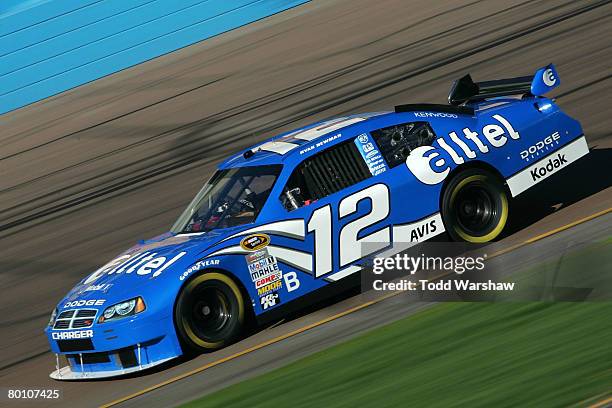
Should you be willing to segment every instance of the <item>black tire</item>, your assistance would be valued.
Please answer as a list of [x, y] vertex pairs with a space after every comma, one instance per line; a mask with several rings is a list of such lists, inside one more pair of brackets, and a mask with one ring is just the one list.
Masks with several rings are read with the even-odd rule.
[[197, 276], [189, 281], [182, 290], [176, 303], [175, 310], [175, 322], [178, 335], [183, 344], [191, 351], [199, 352], [216, 350], [229, 344], [241, 334], [244, 325], [245, 311], [244, 299], [239, 288], [233, 280], [226, 275], [214, 271]]
[[453, 240], [477, 243], [489, 242], [499, 236], [506, 225], [509, 209], [507, 193], [500, 179], [494, 174], [487, 170], [472, 168], [461, 172], [452, 178], [447, 184], [442, 197], [441, 210], [443, 222], [448, 233]]

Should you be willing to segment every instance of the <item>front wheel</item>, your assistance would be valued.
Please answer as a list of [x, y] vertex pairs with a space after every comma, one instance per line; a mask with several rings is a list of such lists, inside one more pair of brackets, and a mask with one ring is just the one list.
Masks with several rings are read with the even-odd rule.
[[460, 173], [449, 182], [444, 191], [441, 205], [444, 224], [451, 238], [456, 241], [463, 241], [477, 243], [483, 243], [495, 239], [505, 227], [509, 211], [508, 200], [505, 188], [497, 176], [489, 171], [478, 169], [469, 169]]
[[198, 276], [189, 281], [180, 294], [175, 307], [175, 319], [177, 331], [183, 343], [190, 349], [197, 352], [216, 350], [230, 343], [237, 338], [243, 329], [245, 310], [244, 301], [240, 289], [232, 279], [222, 273], [210, 272]]

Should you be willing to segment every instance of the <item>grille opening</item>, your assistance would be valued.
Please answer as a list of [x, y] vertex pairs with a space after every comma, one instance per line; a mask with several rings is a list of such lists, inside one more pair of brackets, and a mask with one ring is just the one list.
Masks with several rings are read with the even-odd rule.
[[[86, 353], [82, 354], [83, 364], [91, 364], [110, 363], [110, 358], [109, 353], [99, 352], [97, 353]], [[80, 356], [77, 354], [70, 354], [66, 356], [75, 360], [73, 361], [76, 365], [80, 364]]]
[[79, 328], [90, 327], [92, 324], [93, 326], [93, 319], [77, 319], [79, 320], [74, 320], [72, 326], [74, 328]]
[[118, 351], [117, 354], [119, 358], [121, 364], [123, 368], [129, 368], [133, 367], [138, 366], [138, 361], [135, 353], [132, 348], [126, 348]]
[[93, 317], [96, 315], [97, 311], [93, 309], [80, 309], [79, 311], [78, 309], [76, 316], [77, 318], [84, 317]]
[[54, 329], [83, 328], [90, 327], [94, 324], [95, 318], [98, 312], [96, 309], [72, 309], [74, 310], [65, 311], [60, 314], [56, 321], [54, 325]]
[[58, 347], [61, 352], [89, 351], [94, 349], [92, 339], [74, 339], [72, 340], [57, 340]]
[[65, 311], [59, 314], [58, 319], [60, 319], [71, 318], [73, 315], [75, 311], [76, 310], [68, 310], [70, 311]]
[[57, 320], [54, 325], [54, 329], [65, 329], [69, 328], [70, 322], [70, 320]]

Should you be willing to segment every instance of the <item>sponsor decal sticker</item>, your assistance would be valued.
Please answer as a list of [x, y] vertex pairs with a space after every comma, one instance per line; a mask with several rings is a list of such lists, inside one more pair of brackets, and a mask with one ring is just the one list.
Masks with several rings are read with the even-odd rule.
[[83, 292], [96, 291], [100, 291], [105, 293], [114, 285], [111, 283], [107, 284], [90, 285], [83, 290]]
[[450, 113], [438, 112], [414, 112], [415, 117], [422, 118], [451, 118], [455, 119], [458, 118], [458, 115]]
[[247, 264], [251, 264], [263, 259], [268, 256], [269, 256], [267, 249], [263, 249], [249, 254], [245, 256], [246, 262], [247, 260]]
[[255, 282], [260, 279], [270, 275], [275, 275], [280, 274], [280, 272], [276, 258], [268, 254], [267, 250], [262, 250], [254, 254], [246, 256], [250, 276], [252, 281]]
[[485, 155], [492, 149], [502, 148], [509, 140], [518, 140], [520, 136], [507, 119], [500, 115], [491, 116], [498, 123], [490, 123], [484, 126], [479, 133], [466, 127], [460, 132], [450, 132], [447, 139], [443, 137], [438, 137], [431, 146], [420, 146], [413, 150], [406, 160], [406, 165], [419, 181], [425, 184], [434, 185], [441, 183], [448, 175], [451, 169], [451, 162], [457, 165], [464, 163], [466, 158], [473, 159], [480, 155]]
[[413, 244], [425, 241], [441, 233], [445, 230], [440, 213], [437, 213], [422, 220], [407, 224], [393, 225], [393, 239], [395, 243], [404, 244]]
[[548, 87], [554, 86], [557, 81], [557, 79], [554, 72], [551, 68], [547, 68], [543, 73], [542, 75], [542, 79], [545, 85], [550, 86]]
[[164, 256], [159, 256], [154, 252], [142, 252], [144, 253], [129, 254], [123, 255], [113, 260], [100, 268], [87, 278], [83, 283], [88, 284], [93, 282], [105, 274], [111, 275], [124, 273], [129, 274], [135, 272], [139, 275], [150, 275], [154, 278], [158, 276], [165, 270], [186, 254], [188, 252], [181, 252], [170, 259]]
[[437, 220], [435, 217], [427, 221], [410, 227], [409, 231], [409, 237], [408, 237], [410, 242], [419, 242], [425, 239], [434, 235], [438, 229]]
[[368, 135], [364, 133], [358, 136], [354, 141], [370, 172], [374, 176], [380, 174], [384, 172], [388, 169], [386, 164], [380, 152], [369, 139]]
[[540, 160], [514, 175], [507, 180], [508, 186], [513, 197], [517, 195], [551, 175], [564, 168], [589, 152], [585, 137], [581, 137]]
[[250, 277], [254, 284], [259, 296], [264, 295], [278, 289], [282, 288], [282, 279], [283, 273], [279, 268], [278, 263], [275, 257], [270, 255], [266, 249], [264, 249], [248, 255], [244, 258], [246, 259]]
[[83, 330], [81, 331], [58, 332], [52, 332], [52, 338], [55, 340], [78, 339], [91, 338], [93, 337], [93, 330]]
[[554, 133], [539, 141], [533, 145], [530, 146], [526, 149], [520, 152], [520, 156], [522, 160], [528, 161], [536, 157], [552, 148], [556, 145], [558, 145], [561, 138], [559, 132], [554, 132]]
[[269, 308], [277, 305], [281, 302], [279, 294], [277, 292], [273, 292], [273, 293], [268, 294], [260, 298], [260, 303], [263, 309], [263, 310], [267, 310]]
[[189, 268], [179, 276], [179, 280], [183, 281], [185, 279], [192, 273], [198, 271], [207, 267], [215, 266], [219, 266], [220, 261], [216, 259], [209, 259], [207, 260], [202, 260], [197, 262]]
[[328, 144], [335, 140], [341, 138], [341, 133], [334, 135], [317, 142], [316, 143], [305, 148], [301, 150], [300, 151], [300, 155], [304, 154], [319, 148]]
[[250, 235], [241, 240], [240, 245], [242, 249], [250, 251], [256, 251], [265, 248], [271, 241], [269, 236], [265, 234], [256, 234]]
[[380, 154], [378, 150], [375, 149], [366, 154], [366, 159], [369, 159], [375, 156]]
[[278, 280], [278, 281], [266, 284], [266, 285], [261, 287], [257, 289], [258, 293], [258, 296], [262, 297], [274, 291], [276, 291], [282, 288], [282, 281]]
[[270, 274], [270, 275], [264, 277], [256, 280], [255, 283], [255, 287], [258, 289], [270, 283], [272, 283], [278, 281], [282, 278], [282, 272], [278, 271], [280, 272]]
[[558, 155], [554, 158], [549, 159], [546, 163], [540, 166], [536, 166], [534, 169], [530, 170], [530, 174], [532, 178], [532, 181], [538, 181], [543, 178], [545, 178], [551, 173], [552, 173], [569, 162], [567, 160], [565, 154], [556, 154]]
[[105, 300], [79, 300], [75, 301], [68, 302], [62, 307], [67, 308], [71, 307], [92, 306], [102, 306], [105, 302]]

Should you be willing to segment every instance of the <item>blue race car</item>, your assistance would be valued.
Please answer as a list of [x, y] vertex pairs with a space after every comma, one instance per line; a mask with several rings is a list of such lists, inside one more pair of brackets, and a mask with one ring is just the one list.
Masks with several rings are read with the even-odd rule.
[[[58, 365], [50, 377], [67, 380], [109, 377], [146, 369], [187, 353], [218, 349], [239, 338], [247, 323], [268, 323], [333, 293], [344, 283], [355, 279], [366, 256], [421, 242], [445, 232], [454, 240], [483, 243], [495, 239], [503, 230], [509, 213], [509, 200], [589, 153], [580, 123], [563, 113], [553, 100], [541, 96], [559, 85], [559, 78], [553, 65], [539, 69], [534, 76], [474, 83], [468, 74], [454, 83], [447, 105], [422, 104], [396, 106], [395, 111], [360, 114], [328, 120], [275, 137], [226, 159], [167, 233], [132, 247], [78, 283], [57, 306], [45, 331]], [[60, 357], [68, 363], [60, 369]]]

